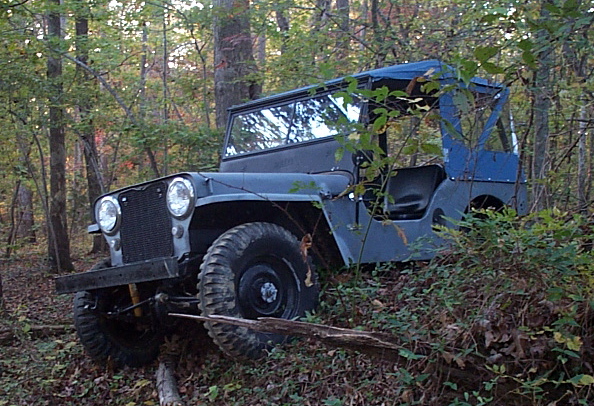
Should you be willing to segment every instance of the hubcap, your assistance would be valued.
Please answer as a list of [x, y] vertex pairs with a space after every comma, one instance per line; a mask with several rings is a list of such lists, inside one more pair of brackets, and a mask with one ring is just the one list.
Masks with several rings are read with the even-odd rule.
[[266, 282], [261, 286], [260, 290], [263, 301], [270, 303], [274, 302], [277, 298], [278, 290], [274, 284], [270, 282]]
[[261, 262], [248, 267], [242, 274], [238, 283], [238, 305], [241, 310], [242, 316], [249, 319], [255, 319], [259, 317], [288, 317], [285, 313], [293, 308], [293, 302], [296, 298], [295, 291], [295, 282], [291, 275], [290, 271], [286, 268], [284, 263], [278, 264], [265, 262]]

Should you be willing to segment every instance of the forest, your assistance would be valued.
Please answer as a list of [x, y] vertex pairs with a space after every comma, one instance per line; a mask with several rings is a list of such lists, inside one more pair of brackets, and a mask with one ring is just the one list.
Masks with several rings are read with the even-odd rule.
[[[307, 322], [388, 334], [399, 342], [399, 351], [380, 353], [332, 346], [307, 338], [274, 349], [265, 360], [253, 363], [229, 359], [204, 340], [173, 336], [162, 352], [174, 355], [180, 400], [188, 404], [265, 405], [586, 405], [594, 403], [593, 339], [594, 269], [592, 262], [592, 180], [594, 159], [594, 4], [584, 0], [416, 0], [209, 0], [203, 1], [1, 0], [0, 13], [0, 199], [0, 405], [157, 405], [160, 399], [154, 381], [157, 364], [133, 369], [93, 364], [78, 343], [71, 321], [71, 296], [54, 294], [53, 277], [90, 268], [109, 252], [103, 238], [88, 234], [93, 202], [107, 191], [182, 171], [218, 171], [228, 107], [245, 101], [393, 64], [436, 59], [454, 67], [459, 78], [485, 77], [511, 88], [510, 102], [521, 160], [529, 191], [529, 214], [519, 217], [512, 211], [482, 213], [461, 225], [467, 232], [439, 230], [451, 245], [431, 262], [357, 268], [353, 271], [321, 270], [322, 297], [319, 309]], [[207, 334], [189, 321], [186, 331], [199, 338]]]

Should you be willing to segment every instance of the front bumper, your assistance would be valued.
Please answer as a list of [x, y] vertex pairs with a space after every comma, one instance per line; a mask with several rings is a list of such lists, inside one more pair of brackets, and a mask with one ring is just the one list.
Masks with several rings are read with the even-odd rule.
[[176, 278], [180, 276], [180, 270], [176, 257], [164, 257], [125, 265], [58, 277], [55, 280], [56, 294], [62, 294], [125, 285], [129, 284]]

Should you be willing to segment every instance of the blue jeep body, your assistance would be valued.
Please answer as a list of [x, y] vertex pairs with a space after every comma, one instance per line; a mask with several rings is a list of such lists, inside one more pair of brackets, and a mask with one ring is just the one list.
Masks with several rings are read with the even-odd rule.
[[[117, 318], [142, 307], [144, 315], [179, 310], [179, 302], [192, 303], [192, 297], [199, 297], [197, 309], [184, 311], [209, 313], [201, 287], [206, 290], [218, 280], [215, 244], [230, 253], [229, 244], [253, 224], [278, 237], [285, 230], [296, 239], [295, 249], [325, 266], [340, 267], [351, 264], [430, 259], [442, 243], [433, 231], [435, 224], [447, 225], [474, 209], [512, 207], [520, 213], [526, 212], [526, 189], [511, 121], [506, 109], [509, 90], [499, 84], [475, 78], [466, 83], [458, 79], [453, 68], [434, 60], [382, 68], [256, 100], [231, 108], [219, 172], [180, 173], [110, 192], [95, 203], [96, 225], [89, 227], [91, 232], [102, 232], [110, 247], [110, 265], [94, 271], [56, 278], [57, 293], [85, 292], [96, 301], [103, 291], [129, 286], [121, 292], [139, 291], [140, 299], [131, 298], [131, 302], [103, 314], [95, 308], [92, 315]], [[276, 275], [271, 260], [266, 271], [240, 269], [241, 256], [230, 267], [227, 293], [236, 309], [227, 315], [250, 318], [262, 316], [289, 317], [278, 309], [293, 306], [287, 298], [297, 297], [310, 286], [300, 276], [275, 313], [262, 310], [265, 303], [274, 303], [283, 293], [283, 277]], [[377, 145], [374, 156], [389, 162], [373, 173], [369, 160], [356, 147], [357, 131], [369, 131], [368, 138]], [[207, 324], [212, 337], [227, 353], [253, 355], [236, 343], [226, 347], [214, 323]], [[254, 306], [241, 310], [241, 286], [244, 273], [255, 293]], [[87, 350], [98, 359], [105, 357], [92, 351], [79, 331]], [[303, 273], [309, 275], [309, 259], [304, 257]], [[250, 340], [254, 337], [238, 334], [239, 340]], [[375, 120], [383, 120], [384, 126], [374, 126]], [[147, 328], [158, 330], [152, 321]], [[139, 362], [121, 360], [132, 365]], [[93, 307], [86, 301], [87, 311]]]

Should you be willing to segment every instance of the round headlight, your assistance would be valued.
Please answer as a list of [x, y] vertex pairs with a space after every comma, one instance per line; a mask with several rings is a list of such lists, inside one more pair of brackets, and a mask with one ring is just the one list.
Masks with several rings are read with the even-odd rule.
[[186, 217], [190, 212], [193, 209], [195, 196], [194, 188], [191, 182], [187, 179], [179, 177], [174, 179], [168, 187], [167, 196], [167, 205], [170, 212], [173, 216], [180, 218]]
[[97, 220], [102, 231], [108, 234], [112, 233], [116, 231], [121, 213], [119, 204], [116, 199], [110, 196], [105, 197], [100, 201], [97, 212]]

